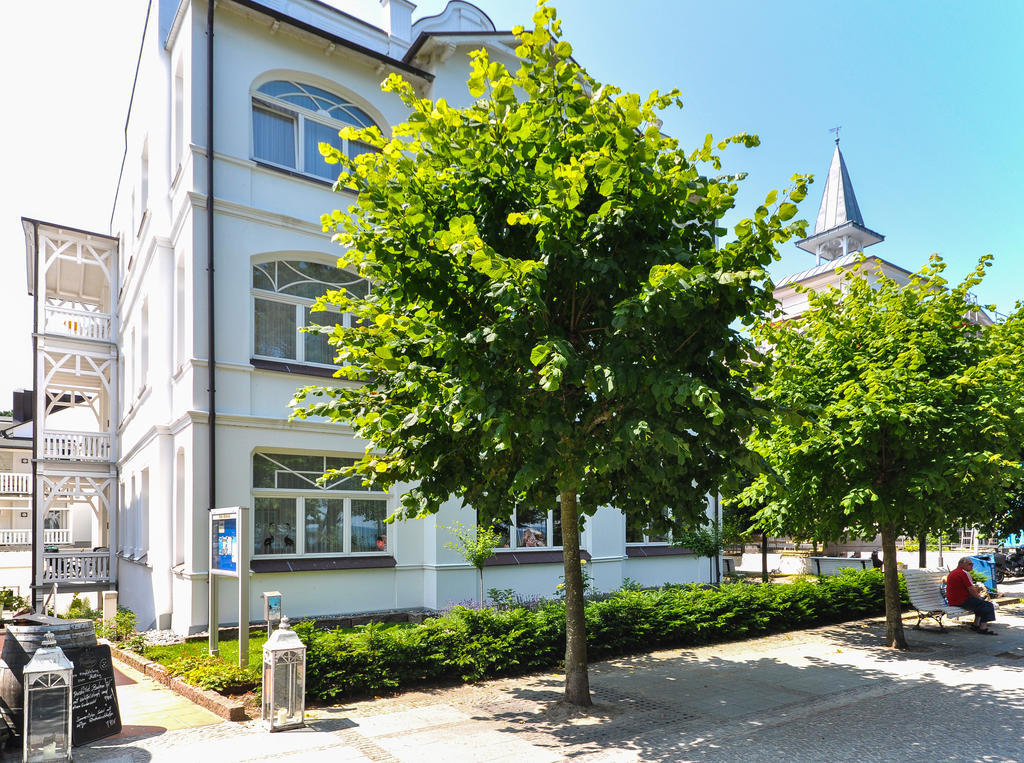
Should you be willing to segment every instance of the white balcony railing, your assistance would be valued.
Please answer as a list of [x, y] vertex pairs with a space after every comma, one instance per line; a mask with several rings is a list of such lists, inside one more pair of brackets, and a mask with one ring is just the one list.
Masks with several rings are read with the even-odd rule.
[[31, 541], [32, 533], [31, 529], [0, 529], [0, 546], [21, 545], [30, 545]]
[[[32, 538], [32, 529], [0, 529], [0, 546], [17, 545], [30, 545]], [[45, 529], [44, 534], [44, 542], [46, 546], [59, 545], [65, 545], [71, 543], [71, 529]]]
[[31, 473], [22, 473], [0, 472], [0, 494], [19, 494], [26, 495], [32, 493], [31, 477]]
[[45, 324], [44, 333], [65, 335], [80, 338], [109, 341], [112, 335], [111, 327], [112, 323], [110, 315], [66, 308], [47, 306], [45, 310]]
[[109, 552], [59, 552], [44, 554], [43, 583], [59, 582], [97, 582], [110, 580], [110, 557]]
[[42, 434], [42, 458], [85, 461], [109, 461], [111, 453], [111, 435], [104, 433], [92, 433], [57, 431], [48, 430]]

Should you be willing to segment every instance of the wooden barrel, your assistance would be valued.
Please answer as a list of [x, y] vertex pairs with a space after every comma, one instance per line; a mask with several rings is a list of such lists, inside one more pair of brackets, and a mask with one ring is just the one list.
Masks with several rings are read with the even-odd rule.
[[65, 649], [97, 645], [94, 622], [87, 619], [63, 619], [40, 616], [32, 616], [33, 622], [8, 623], [0, 659], [0, 705], [5, 713], [19, 724], [24, 700], [22, 681], [24, 668], [41, 645], [44, 635], [52, 631], [58, 646]]

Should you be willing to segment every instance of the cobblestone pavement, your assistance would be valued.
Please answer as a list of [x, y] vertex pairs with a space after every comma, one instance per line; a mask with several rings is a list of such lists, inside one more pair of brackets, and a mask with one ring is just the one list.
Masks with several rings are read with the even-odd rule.
[[557, 704], [563, 677], [553, 673], [408, 694], [311, 711], [307, 729], [270, 735], [254, 723], [222, 723], [134, 738], [103, 740], [75, 751], [75, 761], [261, 761], [525, 761], [770, 760], [831, 761], [857, 758], [875, 761], [1024, 761], [1024, 605], [1001, 607], [995, 637], [978, 635], [959, 625], [943, 631], [906, 629], [912, 650], [898, 653], [883, 647], [884, 623], [879, 619], [700, 648], [664, 651], [591, 665], [593, 710], [584, 714], [565, 713]]

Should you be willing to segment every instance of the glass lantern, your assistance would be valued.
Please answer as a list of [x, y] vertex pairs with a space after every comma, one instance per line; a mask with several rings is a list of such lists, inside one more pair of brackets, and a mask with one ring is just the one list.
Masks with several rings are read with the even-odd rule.
[[73, 666], [58, 646], [52, 632], [48, 632], [43, 637], [42, 644], [23, 670], [24, 701], [23, 758], [24, 763], [40, 761], [71, 761], [71, 699]]
[[280, 624], [263, 646], [263, 701], [262, 718], [266, 727], [272, 732], [304, 726], [305, 658], [306, 647], [292, 629], [288, 617], [282, 617]]

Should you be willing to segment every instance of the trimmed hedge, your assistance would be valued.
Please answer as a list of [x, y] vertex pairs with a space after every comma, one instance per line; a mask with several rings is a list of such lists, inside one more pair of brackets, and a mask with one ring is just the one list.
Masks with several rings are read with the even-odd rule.
[[[455, 608], [448, 614], [405, 629], [376, 624], [362, 626], [356, 633], [318, 630], [313, 622], [300, 622], [294, 627], [307, 647], [307, 696], [324, 702], [429, 683], [446, 683], [520, 674], [557, 666], [564, 654], [564, 602], [552, 600], [532, 610], [521, 608], [507, 610]], [[843, 571], [840, 575], [779, 585], [724, 584], [715, 590], [692, 585], [668, 586], [658, 590], [620, 591], [607, 598], [587, 604], [588, 655], [593, 660], [675, 646], [692, 646], [751, 637], [881, 614], [884, 610], [884, 586], [881, 570]]]

